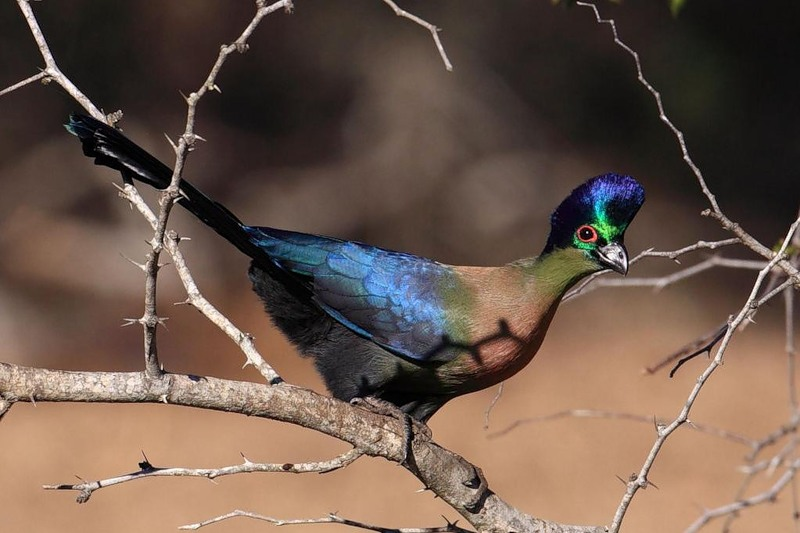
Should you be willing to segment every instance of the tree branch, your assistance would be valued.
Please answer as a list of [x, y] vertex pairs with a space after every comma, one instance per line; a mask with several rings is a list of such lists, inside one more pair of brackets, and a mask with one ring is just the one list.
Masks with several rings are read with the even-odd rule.
[[235, 510], [229, 513], [200, 522], [179, 527], [183, 530], [196, 530], [202, 527], [227, 520], [236, 517], [244, 517], [271, 523], [277, 526], [319, 524], [339, 524], [355, 528], [383, 533], [473, 533], [470, 531], [459, 527], [453, 522], [441, 527], [423, 528], [390, 528], [372, 525], [361, 522], [343, 518], [333, 513], [325, 517], [313, 519], [297, 519], [291, 520], [274, 518], [256, 513], [239, 510]]
[[658, 428], [657, 437], [644, 463], [637, 476], [629, 481], [610, 528], [611, 532], [616, 533], [619, 529], [632, 499], [639, 489], [646, 488], [649, 484], [647, 477], [660, 451], [671, 434], [689, 420], [689, 414], [702, 389], [713, 373], [721, 364], [728, 345], [736, 329], [761, 305], [785, 288], [791, 285], [791, 279], [758, 300], [758, 295], [763, 284], [776, 264], [781, 261], [784, 253], [789, 243], [789, 239], [800, 223], [800, 218], [790, 226], [788, 236], [783, 242], [781, 248], [759, 273], [748, 298], [736, 316], [731, 321], [725, 335], [722, 339], [715, 356], [706, 369], [698, 378], [678, 416], [668, 426]]
[[[233, 323], [202, 295], [187, 265], [179, 246], [181, 239], [175, 232], [167, 232], [164, 244], [167, 251], [187, 293], [187, 303], [199, 310], [204, 316], [226, 334], [242, 351], [246, 357], [245, 366], [252, 365], [258, 370], [268, 383], [275, 384], [282, 382], [280, 376], [265, 360], [258, 351], [251, 335], [240, 330]], [[120, 189], [121, 196], [130, 202], [142, 215], [154, 229], [157, 223], [157, 218], [133, 185], [127, 184]]]
[[105, 479], [71, 484], [43, 485], [45, 490], [66, 490], [79, 491], [78, 503], [84, 503], [89, 500], [93, 492], [102, 488], [149, 477], [201, 477], [213, 480], [219, 477], [237, 474], [262, 472], [285, 473], [327, 473], [347, 466], [364, 454], [355, 448], [328, 461], [300, 463], [296, 464], [288, 463], [253, 463], [243, 456], [244, 460], [243, 464], [213, 469], [198, 469], [175, 467], [154, 467], [146, 458], [139, 464], [140, 470], [127, 474]]
[[795, 476], [797, 471], [800, 467], [800, 460], [795, 460], [790, 466], [769, 489], [749, 498], [739, 500], [735, 502], [712, 509], [706, 510], [701, 517], [700, 517], [685, 530], [685, 533], [694, 533], [698, 531], [705, 525], [713, 519], [732, 514], [737, 513], [743, 509], [764, 503], [774, 503], [778, 495]]
[[[247, 42], [264, 17], [282, 8], [288, 11], [293, 7], [292, 0], [280, 0], [268, 5], [265, 0], [258, 0], [256, 13], [237, 39], [232, 43], [221, 47], [219, 54], [206, 79], [198, 90], [193, 92], [186, 98], [188, 107], [185, 129], [175, 148], [176, 158], [170, 185], [163, 191], [159, 199], [159, 209], [154, 229], [154, 235], [150, 241], [151, 251], [147, 256], [144, 269], [146, 274], [145, 291], [145, 311], [140, 321], [144, 328], [145, 362], [146, 372], [152, 377], [156, 377], [162, 372], [158, 360], [156, 339], [157, 327], [163, 321], [157, 316], [156, 303], [157, 276], [160, 267], [158, 263], [161, 252], [165, 245], [165, 236], [170, 213], [175, 202], [180, 196], [180, 182], [186, 159], [197, 141], [203, 139], [194, 132], [198, 102], [211, 90], [221, 91], [216, 84], [216, 79], [229, 56], [235, 52], [244, 53], [248, 47]], [[269, 382], [273, 382], [279, 377], [275, 374], [268, 377]]]
[[449, 59], [439, 36], [440, 29], [417, 16], [402, 9], [393, 0], [382, 0], [386, 5], [392, 9], [397, 16], [410, 20], [426, 29], [431, 33], [433, 40], [447, 71], [452, 71], [453, 67]]
[[29, 84], [33, 83], [42, 79], [42, 83], [46, 83], [48, 78], [48, 74], [44, 71], [40, 71], [39, 73], [23, 80], [4, 89], [0, 91], [0, 97], [12, 92]]
[[[504, 436], [524, 425], [566, 418], [588, 418], [622, 420], [651, 424], [657, 427], [666, 425], [667, 421], [655, 417], [621, 412], [592, 409], [569, 409], [553, 413], [517, 420], [502, 429], [488, 435], [490, 439]], [[755, 449], [761, 442], [740, 434], [709, 425], [692, 422], [687, 420], [688, 425], [696, 431], [720, 438]]]
[[[406, 453], [404, 439], [405, 429], [403, 421], [320, 395], [309, 390], [285, 384], [273, 386], [208, 377], [166, 373], [159, 379], [150, 379], [145, 372], [71, 372], [24, 367], [0, 362], [0, 387], [7, 401], [137, 403], [172, 404], [235, 413], [296, 424], [348, 442], [361, 453], [400, 463]], [[599, 533], [605, 530], [602, 526], [571, 526], [554, 523], [524, 514], [504, 501], [490, 490], [479, 469], [460, 456], [438, 445], [423, 434], [415, 433], [412, 438], [410, 455], [403, 466], [411, 472], [429, 489], [468, 520], [478, 530], [491, 533], [526, 532]]]
[[59, 85], [96, 119], [105, 121], [105, 116], [61, 71], [56, 63], [30, 5], [30, 0], [17, 0], [17, 3], [30, 29], [30, 30], [45, 63], [45, 68], [41, 71], [45, 73], [46, 77], [53, 80]]
[[[742, 243], [738, 238], [730, 238], [725, 240], [715, 241], [705, 241], [701, 240], [695, 243], [676, 250], [666, 251], [659, 251], [652, 249], [644, 250], [631, 259], [630, 264], [632, 265], [648, 257], [658, 257], [671, 259], [680, 265], [679, 257], [692, 252], [705, 249], [711, 250]], [[568, 292], [563, 299], [564, 302], [592, 291], [601, 286], [610, 286], [604, 283], [605, 279], [597, 280], [610, 272], [607, 270], [603, 270], [589, 276]]]

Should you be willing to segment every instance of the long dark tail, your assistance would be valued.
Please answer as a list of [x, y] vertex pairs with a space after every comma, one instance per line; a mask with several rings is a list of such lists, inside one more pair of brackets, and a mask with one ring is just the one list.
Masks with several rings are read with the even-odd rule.
[[[105, 166], [120, 171], [125, 181], [137, 180], [158, 189], [164, 189], [169, 186], [173, 172], [170, 168], [126, 137], [119, 131], [91, 117], [72, 113], [69, 118], [69, 123], [65, 125], [66, 129], [81, 140], [84, 154], [95, 159], [95, 164]], [[210, 199], [187, 181], [182, 180], [180, 184], [181, 197], [176, 201], [251, 258], [266, 266], [273, 264], [266, 252], [254, 244], [246, 230], [246, 226], [232, 213], [222, 205]]]

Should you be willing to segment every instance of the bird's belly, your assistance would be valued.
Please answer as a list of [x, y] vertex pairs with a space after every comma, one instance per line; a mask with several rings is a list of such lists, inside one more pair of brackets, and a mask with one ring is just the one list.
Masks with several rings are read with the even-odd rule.
[[443, 381], [451, 384], [461, 393], [471, 392], [483, 389], [504, 381], [517, 373], [529, 363], [537, 351], [541, 341], [521, 344], [517, 341], [510, 339], [499, 339], [492, 341], [474, 353], [465, 354], [447, 365], [442, 365], [450, 368], [442, 368], [445, 374]]

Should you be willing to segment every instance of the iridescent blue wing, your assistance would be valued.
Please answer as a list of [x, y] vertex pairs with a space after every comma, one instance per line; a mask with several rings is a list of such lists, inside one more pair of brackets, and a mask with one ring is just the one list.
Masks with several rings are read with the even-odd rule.
[[246, 227], [253, 243], [266, 252], [278, 266], [301, 280], [309, 289], [316, 304], [330, 316], [356, 333], [402, 356], [423, 361], [440, 354], [447, 331], [447, 322], [442, 293], [457, 284], [456, 275], [449, 267], [428, 259], [383, 249], [355, 242], [270, 228]]

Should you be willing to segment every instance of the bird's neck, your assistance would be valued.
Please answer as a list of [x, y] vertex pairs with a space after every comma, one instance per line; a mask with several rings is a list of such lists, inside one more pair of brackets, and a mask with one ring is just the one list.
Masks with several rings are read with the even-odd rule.
[[589, 259], [583, 251], [572, 248], [566, 249], [555, 249], [534, 258], [520, 260], [511, 265], [523, 270], [530, 290], [535, 292], [541, 298], [558, 302], [565, 293], [579, 281], [588, 275], [598, 270], [597, 264]]

